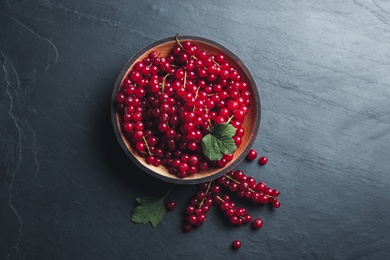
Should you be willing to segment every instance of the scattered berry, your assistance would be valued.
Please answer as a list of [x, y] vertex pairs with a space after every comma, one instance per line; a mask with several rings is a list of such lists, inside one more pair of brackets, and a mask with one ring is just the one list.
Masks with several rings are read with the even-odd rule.
[[252, 225], [253, 228], [258, 229], [262, 227], [263, 225], [263, 223], [261, 219], [259, 218], [257, 218], [253, 220]]
[[239, 249], [241, 246], [242, 245], [240, 241], [239, 240], [235, 240], [234, 242], [233, 240], [232, 247], [235, 249]]
[[260, 165], [264, 165], [268, 162], [268, 158], [266, 156], [262, 156], [261, 158], [260, 156], [259, 163]]
[[251, 149], [248, 153], [246, 157], [248, 161], [249, 160], [252, 161], [256, 159], [257, 155], [257, 152], [255, 150]]
[[171, 200], [167, 202], [166, 205], [166, 209], [169, 210], [173, 210], [176, 206], [176, 202], [173, 200]]

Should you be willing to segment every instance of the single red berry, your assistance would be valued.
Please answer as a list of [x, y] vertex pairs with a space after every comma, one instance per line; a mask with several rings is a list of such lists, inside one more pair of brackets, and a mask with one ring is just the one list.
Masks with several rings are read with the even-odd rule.
[[252, 225], [253, 228], [258, 229], [262, 227], [263, 225], [263, 221], [259, 218], [257, 218], [253, 220]]
[[235, 240], [234, 242], [233, 240], [232, 247], [235, 249], [239, 249], [241, 246], [241, 241], [237, 240]]
[[278, 200], [274, 200], [273, 203], [274, 208], [279, 208], [280, 206], [280, 202]]
[[260, 156], [259, 163], [259, 164], [264, 165], [268, 162], [268, 158], [266, 156], [262, 156], [261, 158]]
[[198, 223], [203, 223], [206, 219], [206, 218], [205, 214], [201, 214], [199, 215], [198, 216]]
[[274, 189], [272, 194], [271, 195], [275, 197], [278, 197], [280, 194], [279, 190]]
[[166, 209], [169, 210], [173, 210], [176, 206], [176, 202], [173, 200], [171, 200], [167, 202], [166, 205]]
[[188, 207], [187, 205], [186, 212], [189, 216], [190, 215], [194, 213], [195, 211], [195, 207], [193, 205], [189, 205]]
[[257, 155], [257, 152], [255, 150], [251, 149], [248, 153], [246, 157], [248, 161], [249, 160], [252, 161], [256, 159]]
[[230, 219], [230, 223], [234, 225], [239, 225], [239, 221], [240, 219], [236, 216], [231, 216]]
[[194, 225], [196, 224], [198, 220], [196, 215], [190, 215], [189, 217], [188, 215], [187, 221], [189, 224]]
[[252, 216], [248, 214], [245, 214], [243, 217], [244, 222], [247, 223], [251, 222], [252, 220]]
[[192, 230], [192, 226], [189, 224], [184, 225], [184, 228], [183, 228], [185, 232], [190, 232]]

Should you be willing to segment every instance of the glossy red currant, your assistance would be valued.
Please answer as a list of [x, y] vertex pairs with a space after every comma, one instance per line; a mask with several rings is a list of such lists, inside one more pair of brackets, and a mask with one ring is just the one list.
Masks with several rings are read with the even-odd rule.
[[260, 156], [259, 163], [260, 165], [264, 165], [268, 162], [268, 158], [266, 156], [262, 156], [261, 158]]
[[249, 160], [252, 161], [256, 159], [257, 155], [257, 151], [256, 151], [252, 149], [248, 152], [248, 153], [246, 157], [248, 161]]
[[263, 221], [259, 218], [257, 218], [253, 220], [252, 225], [253, 228], [258, 229], [262, 227], [263, 225]]
[[241, 248], [242, 245], [241, 242], [242, 241], [236, 240], [234, 242], [233, 240], [232, 246], [234, 249], [238, 249]]
[[173, 210], [176, 206], [176, 202], [173, 200], [171, 200], [167, 202], [166, 205], [166, 209], [171, 210]]

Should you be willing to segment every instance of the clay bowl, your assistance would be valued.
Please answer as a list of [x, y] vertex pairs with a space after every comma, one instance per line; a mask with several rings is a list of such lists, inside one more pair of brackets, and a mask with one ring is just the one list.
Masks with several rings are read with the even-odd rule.
[[[159, 52], [161, 57], [166, 57], [176, 45], [175, 37], [166, 38], [152, 43], [137, 52], [124, 66], [117, 79], [113, 90], [111, 104], [111, 115], [113, 126], [115, 132], [119, 143], [128, 157], [144, 172], [165, 181], [178, 184], [195, 184], [205, 182], [217, 178], [237, 166], [245, 157], [249, 151], [258, 133], [260, 124], [261, 112], [260, 96], [254, 79], [245, 64], [232, 52], [220, 44], [205, 38], [193, 36], [179, 36], [180, 42], [189, 41], [198, 46], [199, 50], [204, 50], [213, 55], [220, 53], [224, 54], [226, 61], [230, 63], [239, 73], [243, 81], [247, 82], [249, 90], [251, 94], [251, 104], [249, 107], [249, 112], [246, 116], [243, 125], [246, 134], [242, 137], [242, 143], [235, 152], [232, 160], [224, 168], [210, 168], [192, 175], [185, 178], [179, 178], [169, 173], [167, 168], [162, 166], [156, 167], [146, 162], [145, 158], [140, 157], [131, 144], [125, 137], [124, 131], [120, 125], [121, 119], [117, 111], [116, 104], [116, 98], [117, 94], [121, 89], [123, 80], [127, 78], [135, 63], [144, 59], [152, 50]], [[129, 174], [134, 170], [129, 168]]]

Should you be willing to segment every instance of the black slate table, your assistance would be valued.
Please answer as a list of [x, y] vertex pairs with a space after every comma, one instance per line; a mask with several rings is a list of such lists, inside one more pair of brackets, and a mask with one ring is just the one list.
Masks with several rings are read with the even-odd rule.
[[[390, 186], [390, 2], [383, 0], [323, 1], [123, 1], [1, 0], [0, 5], [0, 186], [0, 257], [7, 259], [334, 259], [388, 259], [390, 255]], [[266, 207], [252, 210], [254, 216], [260, 216], [265, 223], [261, 230], [253, 231], [247, 226], [235, 228], [225, 224], [216, 208], [210, 211], [204, 226], [187, 234], [182, 232], [182, 211], [198, 187], [174, 185], [153, 178], [138, 170], [125, 155], [116, 140], [110, 121], [110, 97], [117, 75], [127, 60], [138, 50], [152, 42], [177, 33], [205, 37], [218, 42], [232, 50], [247, 64], [258, 84], [262, 102], [261, 127], [253, 148], [269, 158], [269, 163], [261, 168], [256, 162], [243, 161], [238, 168], [280, 191], [281, 208], [272, 210]], [[168, 213], [156, 228], [131, 222], [131, 212], [136, 207], [135, 198], [143, 196], [161, 196], [170, 189], [169, 199], [176, 199], [177, 209]], [[237, 238], [244, 244], [240, 250], [234, 252], [229, 245]]]

